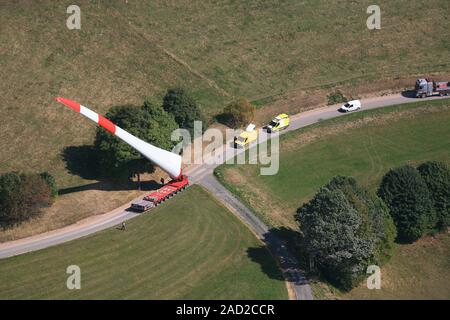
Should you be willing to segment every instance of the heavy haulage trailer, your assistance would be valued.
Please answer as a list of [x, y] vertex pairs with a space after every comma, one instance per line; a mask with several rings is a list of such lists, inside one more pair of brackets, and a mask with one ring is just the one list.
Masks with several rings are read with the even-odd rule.
[[450, 82], [440, 81], [442, 82], [434, 81], [428, 78], [421, 78], [416, 80], [415, 89], [415, 94], [417, 98], [423, 98], [436, 95], [444, 96], [446, 95], [450, 95]]
[[82, 114], [125, 142], [142, 154], [143, 156], [166, 172], [167, 172], [171, 179], [170, 181], [159, 189], [150, 193], [141, 200], [132, 203], [132, 209], [143, 212], [157, 206], [174, 195], [183, 190], [190, 184], [187, 176], [183, 175], [181, 169], [182, 159], [180, 155], [170, 152], [154, 146], [138, 138], [117, 126], [106, 118], [83, 106], [78, 103], [58, 96], [55, 100], [69, 107], [75, 111]]

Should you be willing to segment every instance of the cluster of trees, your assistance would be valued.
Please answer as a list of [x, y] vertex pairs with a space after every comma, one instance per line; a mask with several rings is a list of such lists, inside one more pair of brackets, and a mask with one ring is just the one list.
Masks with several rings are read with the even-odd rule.
[[38, 174], [28, 174], [15, 172], [11, 172], [0, 175], [0, 227], [5, 228], [10, 227], [37, 216], [41, 213], [42, 208], [50, 206], [52, 204], [58, 193], [56, 182], [53, 176], [46, 172]]
[[323, 274], [331, 282], [344, 289], [350, 289], [358, 282], [367, 265], [373, 262], [381, 264], [390, 257], [396, 233], [393, 221], [386, 206], [381, 199], [371, 194], [358, 185], [354, 178], [337, 176], [326, 185], [320, 189], [313, 199], [298, 209], [296, 219], [301, 225], [300, 246], [304, 248], [310, 260]]
[[397, 228], [398, 234], [398, 240], [402, 242], [412, 242], [416, 240], [426, 233], [432, 231], [446, 230], [449, 225], [450, 215], [450, 170], [446, 164], [438, 162], [430, 161], [422, 164], [417, 168], [407, 165], [395, 169], [391, 169], [383, 178], [379, 187], [378, 194], [388, 206]]
[[[167, 150], [171, 150], [177, 142], [171, 141], [171, 133], [178, 128], [184, 128], [190, 131], [192, 136], [194, 128], [194, 121], [202, 121], [203, 117], [196, 102], [188, 92], [180, 88], [168, 89], [161, 106], [148, 100], [144, 101], [142, 106], [133, 106], [129, 105], [114, 107], [107, 113], [106, 117], [123, 129], [140, 138], [154, 145]], [[118, 180], [127, 180], [137, 175], [139, 179], [141, 173], [154, 172], [154, 167], [149, 161], [143, 158], [139, 152], [98, 126], [94, 144], [98, 168], [100, 175]]]
[[296, 219], [300, 226], [299, 246], [315, 268], [332, 283], [343, 289], [348, 290], [355, 286], [364, 274], [368, 265], [372, 264], [383, 265], [391, 256], [395, 241], [414, 241], [428, 231], [437, 229], [446, 230], [449, 224], [450, 210], [450, 171], [447, 165], [437, 162], [425, 162], [417, 168], [406, 166], [390, 170], [382, 179], [376, 196], [359, 186], [354, 178], [337, 176], [319, 190], [312, 200], [297, 209]]

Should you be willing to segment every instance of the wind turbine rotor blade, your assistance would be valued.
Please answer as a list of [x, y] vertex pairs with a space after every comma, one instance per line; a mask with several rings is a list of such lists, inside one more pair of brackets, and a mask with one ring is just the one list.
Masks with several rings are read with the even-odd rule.
[[116, 136], [128, 144], [139, 152], [146, 158], [166, 172], [167, 172], [172, 179], [179, 179], [182, 174], [181, 169], [182, 157], [176, 154], [154, 146], [140, 139], [119, 127], [106, 118], [100, 115], [88, 108], [78, 103], [62, 97], [56, 97], [55, 101], [62, 103], [77, 112], [92, 120], [112, 134]]

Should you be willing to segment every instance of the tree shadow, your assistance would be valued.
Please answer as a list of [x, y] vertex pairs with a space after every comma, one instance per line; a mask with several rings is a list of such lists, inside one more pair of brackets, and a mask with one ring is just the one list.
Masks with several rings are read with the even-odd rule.
[[281, 280], [283, 282], [284, 278], [282, 274], [277, 265], [268, 251], [266, 247], [252, 247], [247, 249], [247, 256], [253, 261], [259, 264], [262, 271], [264, 273], [272, 279]]
[[89, 180], [99, 180], [100, 178], [98, 162], [94, 146], [88, 145], [81, 146], [70, 146], [63, 149], [61, 156], [66, 165], [66, 168], [70, 174], [79, 176], [84, 179]]
[[[308, 283], [308, 279], [306, 277], [306, 261], [303, 261], [302, 255], [299, 255], [296, 245], [296, 242], [299, 236], [298, 231], [283, 227], [278, 228], [271, 228], [268, 232], [263, 235], [263, 241], [267, 247], [247, 248], [247, 256], [253, 261], [259, 263], [263, 272], [272, 279], [282, 280], [286, 280], [297, 285], [303, 285]], [[278, 265], [274, 264], [272, 259], [268, 258], [267, 250], [277, 259]], [[284, 272], [284, 274], [281, 273], [278, 267], [279, 265]]]
[[[128, 181], [124, 182], [116, 181], [102, 177], [99, 169], [98, 160], [94, 146], [88, 145], [81, 146], [70, 146], [63, 149], [62, 154], [63, 160], [69, 173], [80, 177], [87, 180], [96, 180], [98, 181], [79, 186], [64, 188], [59, 190], [59, 195], [63, 195], [71, 193], [90, 190], [113, 191], [118, 191], [135, 190], [139, 189], [139, 183], [134, 181]], [[153, 180], [151, 181], [142, 181], [140, 184], [140, 189], [144, 191], [154, 190], [162, 186], [161, 184]]]
[[215, 115], [214, 119], [219, 123], [224, 125], [226, 126], [230, 126], [232, 125], [232, 121], [233, 117], [232, 114], [228, 113], [222, 113]]

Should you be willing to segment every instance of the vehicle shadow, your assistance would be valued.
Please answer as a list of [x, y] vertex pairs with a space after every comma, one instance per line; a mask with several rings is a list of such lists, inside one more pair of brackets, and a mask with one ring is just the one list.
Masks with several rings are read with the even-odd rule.
[[417, 99], [415, 95], [415, 91], [413, 90], [406, 90], [401, 92], [401, 95], [406, 98]]

